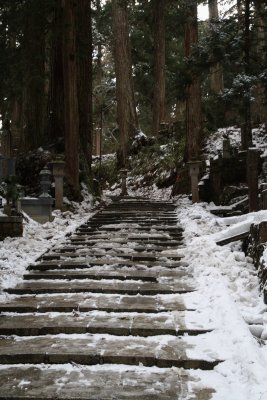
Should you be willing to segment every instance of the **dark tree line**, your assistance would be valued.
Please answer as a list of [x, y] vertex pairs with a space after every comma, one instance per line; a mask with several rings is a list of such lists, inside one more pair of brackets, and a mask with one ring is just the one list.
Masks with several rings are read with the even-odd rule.
[[35, 148], [53, 145], [56, 152], [65, 152], [67, 179], [75, 197], [79, 198], [79, 174], [81, 169], [90, 182], [93, 141], [93, 136], [103, 130], [104, 123], [110, 135], [119, 142], [118, 156], [120, 168], [127, 165], [131, 139], [140, 129], [151, 135], [158, 135], [162, 124], [174, 124], [181, 140], [185, 140], [184, 161], [199, 158], [205, 129], [215, 129], [225, 123], [239, 123], [242, 129], [242, 145], [244, 149], [252, 144], [251, 128], [254, 122], [266, 122], [266, 35], [267, 13], [265, 1], [238, 0], [230, 12], [220, 19], [217, 0], [208, 0], [210, 18], [209, 22], [197, 22], [197, 0], [161, 0], [141, 1], [112, 0], [105, 2], [93, 0], [0, 0], [0, 111], [3, 124], [1, 137], [2, 151], [7, 155], [17, 152], [24, 153]]

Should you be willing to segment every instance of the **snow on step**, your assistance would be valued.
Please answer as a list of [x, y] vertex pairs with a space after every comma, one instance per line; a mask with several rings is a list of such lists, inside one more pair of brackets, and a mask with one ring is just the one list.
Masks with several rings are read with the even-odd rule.
[[166, 278], [164, 284], [164, 280], [157, 282], [148, 282], [127, 280], [123, 281], [115, 280], [112, 281], [108, 280], [101, 280], [99, 281], [87, 279], [83, 280], [72, 280], [71, 283], [67, 280], [53, 280], [55, 281], [43, 280], [39, 281], [31, 280], [20, 283], [14, 288], [5, 289], [8, 293], [19, 294], [35, 293], [37, 294], [48, 293], [76, 293], [80, 292], [103, 293], [108, 293], [129, 294], [133, 295], [140, 294], [144, 294], [151, 295], [160, 293], [164, 294], [179, 293], [185, 293], [195, 291], [194, 287], [180, 281], [174, 281], [171, 279]]
[[[0, 385], [1, 389], [0, 398], [2, 400], [11, 398], [28, 399], [44, 399], [71, 400], [78, 399], [82, 400], [95, 399], [115, 400], [113, 399], [128, 400], [173, 400], [178, 398], [178, 394], [182, 394], [184, 399], [189, 398], [192, 400], [209, 400], [212, 394], [212, 390], [202, 390], [197, 387], [198, 383], [190, 376], [190, 372], [175, 368], [165, 369], [160, 369], [156, 367], [132, 366], [116, 365], [76, 366], [67, 364], [65, 365], [38, 365], [34, 366], [20, 365], [16, 366], [4, 365], [0, 370]], [[193, 389], [189, 391], [188, 386], [188, 381]]]
[[86, 293], [68, 294], [62, 294], [30, 295], [17, 297], [13, 296], [4, 303], [0, 304], [0, 312], [47, 312], [51, 311], [68, 312], [75, 310], [82, 312], [87, 312], [93, 310], [105, 311], [128, 312], [132, 311], [146, 313], [157, 313], [169, 311], [181, 311], [186, 309], [183, 298], [183, 295], [177, 294], [166, 295], [144, 296], [140, 295], [132, 296], [113, 294], [91, 294]]
[[[27, 336], [64, 333], [68, 334], [77, 333], [106, 333], [114, 335], [123, 336], [131, 335], [136, 336], [173, 335], [177, 336], [185, 334], [193, 335], [205, 333], [213, 328], [208, 329], [208, 325], [203, 326], [198, 320], [194, 321], [194, 315], [189, 316], [190, 312], [166, 312], [158, 314], [133, 313], [111, 313], [97, 311], [93, 312], [83, 313], [78, 312], [66, 313], [26, 314], [22, 315], [13, 313], [2, 314], [0, 321], [0, 335], [20, 335]], [[186, 323], [186, 317], [189, 322]]]
[[100, 258], [105, 257], [103, 256], [110, 257], [127, 259], [129, 260], [138, 262], [139, 261], [160, 261], [165, 262], [169, 259], [174, 260], [179, 260], [183, 257], [177, 253], [173, 252], [166, 253], [154, 253], [152, 254], [148, 252], [136, 253], [128, 252], [130, 253], [124, 252], [119, 252], [114, 250], [108, 251], [104, 249], [99, 249], [95, 252], [91, 249], [82, 249], [79, 251], [66, 253], [54, 252], [49, 253], [45, 254], [42, 258], [44, 260], [62, 259], [71, 258], [77, 258], [83, 256], [87, 256], [91, 255], [91, 257]]
[[[84, 365], [107, 364], [118, 364], [133, 365], [156, 366], [160, 368], [181, 367], [188, 369], [198, 369], [211, 370], [221, 361], [215, 352], [211, 353], [210, 348], [205, 348], [205, 344], [195, 351], [195, 346], [191, 336], [176, 337], [167, 335], [161, 336], [141, 337], [129, 336], [125, 337], [99, 334], [60, 334], [58, 335], [32, 336], [26, 337], [12, 336], [7, 338], [3, 338], [0, 343], [0, 362], [4, 364], [29, 363], [36, 364], [42, 363], [52, 364], [62, 364], [71, 362]], [[189, 348], [190, 356], [186, 355]], [[198, 342], [201, 340], [198, 336]]]
[[60, 268], [59, 270], [45, 270], [41, 272], [37, 271], [25, 274], [24, 279], [70, 279], [93, 279], [97, 280], [106, 279], [129, 280], [140, 280], [145, 281], [156, 282], [160, 277], [173, 278], [173, 279], [178, 278], [192, 277], [184, 269], [178, 270], [163, 269], [160, 271], [153, 271], [152, 269], [143, 271], [137, 269], [133, 267], [131, 268], [123, 269], [109, 267], [108, 269], [103, 268], [85, 270], [86, 269], [75, 269], [73, 270]]
[[77, 260], [73, 260], [43, 261], [35, 265], [30, 265], [27, 270], [38, 270], [65, 269], [73, 269], [77, 268], [90, 269], [101, 266], [102, 267], [116, 268], [118, 270], [124, 267], [128, 267], [135, 268], [144, 267], [148, 269], [156, 267], [167, 268], [187, 267], [188, 264], [182, 261], [176, 261], [168, 260], [152, 262], [148, 262], [142, 263], [129, 260], [123, 260], [119, 258], [106, 258], [82, 257]]

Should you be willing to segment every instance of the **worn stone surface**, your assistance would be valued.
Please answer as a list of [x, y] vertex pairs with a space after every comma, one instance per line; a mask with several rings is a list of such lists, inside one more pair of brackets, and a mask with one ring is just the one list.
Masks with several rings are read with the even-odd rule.
[[155, 366], [161, 368], [182, 367], [186, 369], [196, 369], [200, 368], [206, 370], [212, 369], [220, 362], [215, 359], [206, 358], [203, 351], [199, 358], [188, 357], [185, 350], [190, 347], [184, 338], [167, 336], [163, 340], [161, 336], [146, 337], [123, 337], [104, 335], [92, 335], [88, 334], [78, 335], [69, 335], [61, 334], [59, 335], [49, 335], [33, 337], [17, 337], [3, 338], [0, 342], [0, 362], [4, 364], [30, 363], [63, 364], [72, 362], [85, 365], [112, 364], [138, 365], [141, 364], [148, 367]]
[[181, 311], [186, 309], [183, 299], [183, 295], [176, 294], [168, 295], [142, 296], [132, 296], [113, 294], [78, 294], [71, 294], [35, 295], [19, 297], [15, 296], [11, 299], [0, 305], [0, 312], [16, 312], [20, 313], [35, 312], [47, 312], [51, 311], [64, 312], [69, 312], [76, 310], [83, 312], [87, 312], [92, 310], [120, 312], [132, 312], [155, 313], [169, 311]]
[[[189, 392], [187, 384], [189, 380], [191, 384], [198, 383], [193, 380], [188, 373], [177, 368], [165, 369], [161, 369], [141, 367], [125, 367], [121, 366], [118, 369], [108, 366], [73, 368], [72, 372], [66, 367], [62, 366], [36, 367], [24, 367], [20, 368], [7, 366], [5, 370], [0, 370], [0, 400], [15, 398], [22, 400], [30, 399], [41, 400], [46, 399], [53, 400], [57, 399], [80, 400], [98, 400], [102, 399], [109, 400], [141, 400], [172, 400], [176, 399], [201, 400], [210, 400], [212, 395], [212, 390], [197, 390]], [[180, 392], [180, 397], [176, 396]], [[20, 384], [23, 380], [24, 384]]]
[[94, 267], [85, 269], [76, 269], [72, 270], [68, 269], [52, 270], [53, 271], [45, 270], [41, 272], [37, 271], [30, 273], [30, 272], [24, 275], [24, 279], [92, 279], [99, 280], [106, 279], [129, 280], [139, 280], [152, 282], [156, 282], [158, 278], [163, 277], [174, 278], [188, 278], [192, 276], [187, 273], [186, 269], [177, 271], [173, 269], [161, 268], [158, 270], [153, 270], [153, 266], [150, 270], [144, 270], [132, 267], [133, 268], [126, 268], [128, 269], [110, 266], [107, 268], [103, 268], [103, 270]]
[[134, 295], [138, 294], [151, 295], [160, 293], [164, 294], [181, 293], [187, 293], [195, 290], [194, 287], [181, 282], [173, 282], [173, 279], [169, 278], [169, 282], [164, 283], [156, 282], [130, 281], [125, 281], [113, 280], [112, 282], [104, 280], [98, 281], [92, 280], [73, 280], [70, 285], [69, 281], [39, 281], [29, 281], [20, 283], [14, 288], [6, 289], [7, 293], [18, 294], [34, 293], [38, 294], [47, 293], [77, 293], [81, 292], [102, 293], [109, 293], [130, 294]]
[[167, 260], [151, 262], [146, 261], [145, 263], [141, 262], [136, 263], [136, 262], [129, 260], [123, 260], [120, 258], [107, 258], [106, 259], [104, 255], [103, 258], [85, 257], [82, 258], [77, 261], [76, 259], [69, 260], [49, 261], [43, 261], [37, 264], [28, 266], [28, 270], [38, 270], [67, 269], [73, 269], [77, 268], [90, 269], [94, 267], [105, 266], [113, 267], [120, 271], [120, 269], [126, 266], [135, 268], [136, 266], [141, 267], [146, 267], [147, 269], [155, 267], [159, 267], [179, 270], [185, 268], [189, 265], [183, 261], [173, 261]]
[[42, 258], [43, 260], [47, 260], [73, 258], [77, 258], [83, 256], [85, 257], [91, 255], [91, 257], [99, 258], [108, 257], [121, 258], [137, 262], [142, 261], [161, 261], [163, 262], [169, 260], [167, 259], [174, 260], [180, 260], [182, 257], [176, 253], [154, 253], [152, 254], [148, 252], [136, 253], [127, 253], [127, 249], [125, 249], [125, 252], [121, 252], [114, 250], [108, 251], [104, 250], [100, 253], [100, 249], [92, 250], [94, 249], [84, 249], [86, 250], [81, 249], [78, 253], [76, 252], [69, 252], [63, 253], [57, 252], [53, 252], [45, 254]]
[[50, 313], [46, 314], [32, 315], [10, 314], [2, 315], [0, 319], [0, 335], [14, 335], [33, 336], [37, 335], [67, 333], [65, 334], [82, 333], [102, 333], [121, 336], [141, 336], [168, 335], [179, 336], [185, 334], [194, 335], [204, 333], [210, 330], [196, 322], [185, 324], [185, 312], [164, 312], [155, 314], [135, 313], [120, 313], [94, 312], [82, 313], [77, 311], [70, 313], [63, 313], [55, 318], [55, 315]]

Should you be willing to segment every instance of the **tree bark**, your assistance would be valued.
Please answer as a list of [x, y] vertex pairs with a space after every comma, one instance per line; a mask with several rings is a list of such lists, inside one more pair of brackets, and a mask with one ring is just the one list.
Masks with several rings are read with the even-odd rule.
[[[243, 150], [247, 150], [248, 148], [252, 146], [252, 138], [251, 115], [251, 109], [250, 94], [246, 92], [246, 96], [244, 96], [243, 106], [244, 122], [242, 127], [241, 125], [241, 146]], [[250, 0], [245, 0], [245, 12], [244, 43], [244, 71], [247, 76], [250, 72]]]
[[83, 166], [87, 181], [90, 177], [92, 157], [92, 125], [93, 127], [92, 118], [92, 36], [91, 13], [91, 0], [79, 0], [76, 9], [76, 23], [77, 57], [78, 95], [79, 117], [79, 127], [80, 151], [83, 162]]
[[[200, 151], [202, 144], [202, 115], [201, 92], [200, 80], [199, 76], [191, 71], [189, 71], [189, 76], [190, 82], [186, 88], [186, 140], [184, 161], [190, 161], [198, 159], [200, 155]], [[198, 40], [197, 6], [197, 1], [192, 1], [186, 5], [187, 9], [187, 20], [185, 26], [185, 54], [186, 58], [190, 58], [192, 51], [192, 47], [197, 44]]]
[[160, 129], [160, 123], [164, 121], [165, 113], [165, 64], [166, 60], [165, 49], [165, 0], [153, 0], [152, 4], [154, 17], [153, 25], [154, 31], [154, 84], [153, 101], [152, 124], [152, 133], [157, 135]]
[[25, 62], [24, 93], [23, 115], [24, 121], [23, 137], [24, 150], [34, 149], [43, 144], [44, 130], [45, 96], [45, 26], [46, 22], [43, 8], [41, 3], [40, 9], [36, 10], [34, 14], [31, 11], [31, 9], [27, 10], [27, 19], [23, 39], [23, 47]]
[[[65, 134], [64, 100], [64, 96], [62, 94], [64, 86], [63, 69], [63, 48], [62, 50], [63, 42], [63, 10], [61, 0], [56, 0], [52, 30], [51, 60], [50, 65], [50, 83], [49, 92], [48, 115], [48, 142], [52, 143], [61, 140], [63, 142]], [[60, 149], [60, 145], [58, 145], [57, 151], [62, 153], [63, 149]]]
[[[221, 64], [218, 62], [211, 67], [210, 72], [210, 87], [212, 92], [217, 93], [217, 94], [222, 92], [224, 88], [223, 76], [223, 72]], [[210, 23], [211, 25], [217, 22], [219, 17], [218, 8], [218, 4], [217, 0], [209, 0], [209, 17]]]
[[116, 84], [117, 110], [117, 117], [120, 134], [120, 145], [118, 163], [121, 168], [127, 166], [129, 146], [129, 138], [134, 135], [137, 128], [137, 117], [135, 105], [130, 50], [129, 31], [128, 21], [127, 0], [112, 0], [112, 17], [114, 44], [114, 54], [115, 62]]
[[[261, 68], [265, 67], [267, 60], [265, 49], [266, 43], [266, 35], [265, 31], [266, 27], [265, 22], [266, 11], [265, 6], [263, 2], [258, 0], [254, 0], [255, 14], [256, 39], [256, 50], [257, 62]], [[267, 127], [267, 120], [266, 89], [263, 83], [259, 82], [256, 86], [254, 90], [254, 94], [255, 100], [252, 111], [253, 119], [256, 123], [265, 123]]]
[[63, 12], [63, 67], [64, 89], [64, 100], [65, 104], [64, 108], [65, 126], [65, 148], [66, 170], [66, 176], [73, 193], [73, 197], [78, 199], [80, 195], [79, 178], [79, 113], [78, 106], [77, 83], [77, 68], [76, 43], [75, 7], [77, 7], [77, 2], [73, 0], [62, 0]]
[[[102, 146], [103, 124], [103, 94], [101, 88], [103, 76], [102, 53], [102, 42], [100, 34], [99, 36], [97, 46], [97, 59], [96, 64], [95, 83], [95, 87], [97, 88], [95, 100], [96, 120], [96, 125], [94, 135], [95, 151], [95, 155], [100, 157], [100, 162], [101, 164]], [[100, 22], [101, 14], [101, 0], [96, 0], [96, 24], [98, 32], [102, 31], [101, 30]]]

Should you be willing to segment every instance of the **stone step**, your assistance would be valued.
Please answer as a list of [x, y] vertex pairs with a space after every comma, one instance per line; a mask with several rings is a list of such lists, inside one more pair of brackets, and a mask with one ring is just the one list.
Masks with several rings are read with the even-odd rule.
[[89, 248], [88, 251], [77, 253], [71, 253], [73, 252], [65, 253], [59, 253], [53, 252], [44, 254], [42, 257], [43, 260], [52, 260], [66, 258], [72, 258], [87, 257], [91, 256], [93, 258], [102, 258], [105, 256], [116, 258], [122, 258], [126, 260], [130, 260], [136, 262], [143, 261], [147, 262], [151, 262], [162, 261], [163, 262], [167, 260], [181, 260], [182, 256], [177, 254], [167, 253], [152, 253], [154, 254], [148, 253], [127, 253], [129, 254], [124, 253], [120, 253], [113, 251], [109, 251], [111, 252], [106, 251], [102, 253], [95, 253]]
[[[176, 225], [177, 226], [169, 225], [141, 225], [137, 223], [132, 223], [134, 224], [127, 224], [127, 227], [123, 227], [123, 230], [127, 231], [128, 230], [139, 232], [138, 231], [160, 232], [167, 232], [171, 234], [172, 232], [176, 233], [180, 233], [184, 231], [183, 230], [182, 228]], [[95, 227], [90, 227], [90, 225], [82, 226], [76, 231], [80, 233], [83, 232], [89, 232], [87, 233], [97, 232], [98, 234], [102, 232], [106, 233], [108, 231], [118, 231], [122, 230], [122, 226], [118, 224], [113, 224], [115, 225], [107, 226], [105, 228], [97, 229], [93, 228]]]
[[190, 397], [190, 400], [210, 400], [212, 392], [210, 389], [196, 389], [194, 392], [187, 387], [195, 383], [195, 379], [191, 376], [189, 371], [185, 371], [175, 368], [162, 369], [138, 366], [139, 367], [119, 365], [117, 368], [115, 365], [75, 366], [65, 365], [46, 365], [30, 366], [26, 365], [21, 367], [6, 365], [0, 369], [0, 400], [56, 400], [141, 400], [173, 400], [178, 398], [184, 400]]
[[146, 210], [142, 211], [134, 210], [120, 210], [115, 209], [111, 210], [108, 210], [104, 211], [104, 210], [95, 214], [90, 218], [92, 219], [103, 218], [123, 218], [127, 219], [128, 218], [138, 220], [140, 219], [151, 218], [159, 219], [164, 218], [169, 219], [167, 218], [177, 219], [177, 215], [176, 212], [170, 211], [165, 212], [160, 210], [156, 210], [150, 211]]
[[20, 283], [14, 288], [5, 289], [6, 292], [12, 294], [33, 294], [56, 293], [79, 293], [84, 292], [114, 294], [122, 294], [135, 295], [139, 294], [144, 295], [167, 294], [178, 293], [185, 293], [194, 291], [195, 289], [191, 286], [185, 283], [179, 282], [173, 282], [172, 278], [169, 283], [165, 283], [166, 279], [164, 277], [164, 283], [156, 282], [131, 281], [107, 280], [96, 281], [94, 280], [74, 280], [70, 282], [69, 280], [48, 281], [28, 281]]
[[146, 237], [142, 237], [142, 235], [138, 235], [132, 236], [127, 232], [118, 232], [115, 238], [113, 233], [107, 234], [98, 234], [91, 232], [85, 234], [84, 232], [80, 233], [81, 232], [77, 232], [71, 236], [67, 239], [69, 243], [70, 242], [74, 244], [77, 242], [87, 242], [90, 244], [94, 244], [100, 241], [112, 241], [116, 243], [120, 243], [132, 241], [144, 243], [157, 242], [156, 244], [161, 245], [170, 242], [177, 242], [179, 243], [184, 240], [182, 235], [173, 235], [171, 234], [169, 238], [163, 239], [158, 239]]
[[[38, 270], [42, 271], [46, 270], [63, 269], [87, 269], [96, 267], [101, 266], [107, 266], [110, 268], [114, 268], [118, 270], [120, 268], [126, 267], [137, 268], [137, 263], [132, 261], [127, 260], [123, 260], [119, 261], [115, 259], [109, 259], [111, 258], [103, 259], [98, 259], [86, 258], [82, 261], [78, 261], [74, 260], [68, 261], [44, 261], [39, 263], [35, 265], [29, 265], [28, 270]], [[180, 268], [187, 268], [187, 263], [180, 261], [172, 261], [171, 263], [161, 262], [154, 262], [138, 263], [139, 268], [148, 268], [146, 269], [155, 268], [175, 269]]]
[[115, 242], [122, 243], [128, 241], [134, 240], [137, 242], [141, 241], [142, 242], [152, 242], [154, 241], [158, 243], [166, 243], [174, 241], [178, 242], [183, 239], [183, 234], [175, 234], [165, 235], [159, 236], [161, 235], [153, 236], [152, 234], [148, 235], [141, 234], [137, 235], [133, 235], [121, 232], [115, 237], [112, 235], [98, 234], [100, 235], [94, 234], [95, 235], [90, 234], [86, 237], [85, 235], [80, 235], [76, 233], [68, 239], [72, 242], [77, 242], [82, 241], [87, 242], [91, 244], [100, 241], [109, 241], [111, 240]]
[[67, 244], [64, 246], [52, 249], [56, 252], [63, 253], [76, 252], [79, 254], [81, 250], [89, 251], [90, 253], [94, 254], [94, 252], [103, 250], [110, 251], [121, 251], [122, 249], [129, 250], [133, 251], [137, 253], [152, 252], [156, 252], [160, 253], [160, 252], [168, 250], [170, 251], [175, 248], [180, 249], [183, 243], [182, 242], [176, 243], [171, 243], [163, 246], [150, 244], [145, 242], [143, 246], [140, 242], [140, 244], [135, 244], [130, 242], [127, 245], [127, 242], [121, 243], [114, 242], [110, 241], [104, 242], [98, 242], [94, 245], [86, 242], [85, 243], [79, 242], [75, 243], [75, 245]]
[[20, 314], [2, 315], [0, 319], [0, 335], [36, 336], [49, 334], [54, 335], [62, 333], [69, 334], [82, 334], [86, 333], [97, 334], [107, 334], [119, 336], [140, 336], [145, 337], [159, 335], [171, 335], [175, 336], [188, 335], [196, 335], [206, 333], [212, 330], [199, 326], [199, 322], [186, 324], [184, 312], [163, 313], [159, 314], [120, 313], [97, 312], [84, 313], [77, 312], [71, 313], [62, 313], [58, 315], [54, 313], [44, 314]]
[[102, 217], [102, 216], [115, 217], [135, 217], [137, 220], [139, 217], [144, 218], [144, 216], [148, 217], [152, 216], [169, 217], [176, 217], [177, 219], [177, 213], [173, 211], [161, 211], [160, 214], [158, 212], [145, 210], [140, 213], [140, 211], [132, 210], [122, 210], [118, 211], [115, 209], [112, 210], [106, 209], [97, 214], [98, 215]]
[[138, 202], [134, 202], [136, 203], [129, 204], [111, 203], [107, 208], [107, 210], [114, 210], [112, 209], [118, 210], [122, 210], [141, 211], [139, 212], [146, 211], [166, 211], [173, 211], [176, 209], [175, 205], [171, 204], [165, 204], [161, 203], [161, 204], [144, 203], [142, 204]]
[[169, 311], [182, 311], [186, 309], [182, 295], [178, 294], [166, 295], [144, 296], [140, 295], [136, 296], [131, 296], [115, 294], [93, 294], [87, 293], [67, 294], [62, 294], [33, 295], [19, 296], [13, 296], [4, 303], [0, 302], [0, 312], [11, 312], [22, 313], [37, 312], [41, 313], [50, 312], [71, 312], [75, 310], [82, 312], [96, 311], [121, 312], [159, 313]]
[[204, 351], [198, 349], [196, 358], [187, 356], [186, 349], [190, 347], [190, 354], [193, 353], [194, 345], [188, 343], [188, 337], [158, 336], [146, 337], [148, 338], [129, 336], [131, 337], [121, 337], [101, 334], [93, 335], [89, 334], [73, 335], [60, 334], [58, 335], [49, 335], [33, 337], [18, 337], [14, 336], [1, 339], [0, 348], [0, 362], [4, 364], [16, 364], [20, 363], [35, 364], [57, 364], [74, 363], [86, 365], [112, 364], [137, 365], [141, 365], [149, 367], [155, 366], [162, 368], [178, 367], [188, 369], [199, 369], [209, 370], [214, 368], [221, 361], [215, 356], [206, 356]]
[[158, 277], [165, 277], [177, 279], [178, 277], [182, 278], [189, 277], [193, 277], [184, 270], [179, 271], [175, 270], [161, 269], [161, 271], [142, 270], [135, 268], [127, 268], [127, 270], [120, 268], [116, 268], [108, 267], [108, 269], [100, 269], [99, 267], [95, 269], [84, 270], [86, 269], [76, 270], [62, 269], [50, 271], [45, 270], [41, 272], [35, 272], [24, 274], [23, 278], [26, 280], [47, 279], [66, 279], [70, 280], [77, 279], [83, 279], [100, 280], [105, 279], [128, 280], [139, 280], [151, 282], [157, 282]]
[[[101, 220], [95, 221], [89, 220], [89, 222], [88, 226], [91, 227], [96, 227], [96, 228], [100, 226], [105, 227], [109, 225], [113, 226], [114, 225], [119, 226], [121, 230], [122, 229], [124, 228], [129, 229], [127, 228], [133, 224], [137, 224], [137, 219], [132, 219], [134, 220], [125, 220], [121, 221], [115, 220], [117, 221], [109, 220], [105, 220], [99, 221]], [[154, 226], [164, 226], [164, 225], [168, 226], [170, 225], [174, 227], [176, 226], [177, 221], [162, 220], [158, 221], [154, 220], [145, 219], [143, 220], [138, 220], [138, 223], [139, 226], [151, 227]]]
[[168, 218], [162, 218], [144, 217], [140, 218], [131, 217], [133, 218], [127, 217], [110, 217], [98, 215], [97, 217], [93, 217], [89, 220], [90, 224], [95, 223], [104, 223], [102, 224], [109, 223], [130, 223], [138, 221], [138, 223], [141, 222], [157, 222], [155, 223], [162, 222], [170, 222], [170, 224], [175, 223], [173, 224], [177, 223], [177, 218], [170, 217]]

